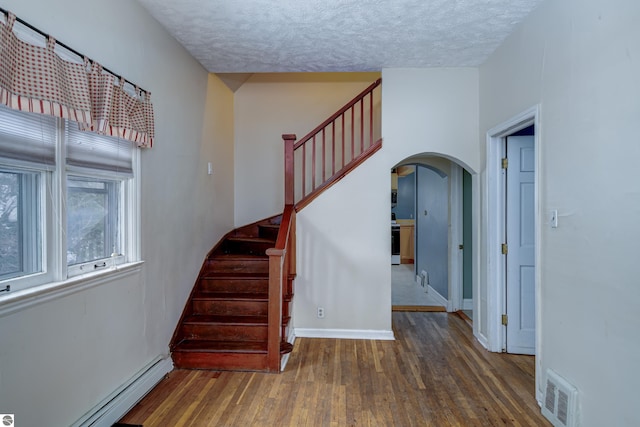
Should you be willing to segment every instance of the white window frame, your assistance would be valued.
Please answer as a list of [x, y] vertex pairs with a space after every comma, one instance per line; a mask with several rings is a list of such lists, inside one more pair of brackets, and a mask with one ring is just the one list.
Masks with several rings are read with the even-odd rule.
[[[44, 177], [40, 171], [19, 167], [1, 164], [0, 169], [1, 173], [15, 174], [20, 176], [18, 185], [23, 189], [27, 186], [26, 195], [25, 191], [21, 191], [18, 196], [19, 200], [18, 204], [24, 209], [28, 208], [28, 212], [21, 212], [20, 208], [17, 214], [19, 217], [18, 221], [23, 224], [27, 223], [26, 231], [30, 231], [30, 226], [36, 224], [42, 229], [42, 225], [40, 222], [44, 217], [42, 213], [42, 202], [39, 195], [42, 194], [42, 187], [41, 183]], [[42, 265], [42, 242], [38, 243], [38, 236], [24, 236], [22, 226], [18, 232], [21, 234], [19, 240], [22, 245], [20, 257], [22, 266], [22, 273], [19, 271], [14, 275], [0, 280], [5, 281], [10, 280], [16, 277], [23, 277], [32, 273], [27, 272], [36, 268], [32, 268], [39, 263], [37, 261], [39, 257]], [[31, 268], [25, 268], [24, 264], [31, 264]], [[27, 177], [24, 175], [30, 175], [33, 177]], [[35, 188], [35, 194], [31, 194]]]
[[[105, 189], [108, 199], [117, 198], [117, 206], [109, 213], [117, 216], [117, 223], [120, 228], [127, 220], [123, 210], [124, 202], [123, 194], [126, 180], [114, 178], [103, 178], [93, 175], [89, 175], [67, 172], [66, 181], [68, 184], [69, 179], [106, 182], [108, 187], [111, 183], [118, 189], [110, 188]], [[93, 271], [96, 271], [121, 264], [125, 262], [126, 258], [122, 249], [118, 245], [118, 254], [113, 253], [109, 256], [86, 261], [73, 264], [69, 264], [69, 248], [67, 244], [66, 252], [67, 256], [66, 262], [67, 268], [67, 277], [71, 277]], [[126, 240], [121, 228], [118, 230], [116, 240], [122, 243]], [[69, 211], [67, 203], [66, 206], [67, 220], [66, 224], [68, 225]], [[69, 187], [67, 184], [67, 202], [69, 194]], [[110, 217], [107, 221], [111, 222], [115, 219]], [[67, 236], [70, 233], [67, 226]], [[110, 240], [113, 236], [105, 237]], [[115, 192], [117, 194], [109, 194]]]
[[[10, 292], [0, 292], [0, 316], [84, 288], [111, 281], [140, 270], [143, 263], [140, 256], [140, 151], [134, 148], [132, 155], [133, 177], [124, 178], [108, 171], [77, 169], [66, 167], [64, 120], [56, 119], [56, 165], [54, 171], [15, 160], [0, 158], [0, 164], [12, 170], [39, 173], [39, 200], [42, 253], [41, 257], [42, 271], [0, 281], [0, 291], [9, 286]], [[119, 204], [118, 208], [121, 245], [118, 256], [106, 258], [104, 268], [81, 269], [82, 264], [67, 266], [66, 229], [67, 225], [66, 212], [67, 175], [85, 178], [105, 179], [120, 182]], [[84, 264], [94, 264], [104, 260], [95, 260]]]

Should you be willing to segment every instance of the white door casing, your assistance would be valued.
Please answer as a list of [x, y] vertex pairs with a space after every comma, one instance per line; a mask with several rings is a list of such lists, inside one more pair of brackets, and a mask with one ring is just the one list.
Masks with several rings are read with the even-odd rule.
[[[540, 202], [540, 189], [544, 184], [541, 180], [540, 170], [541, 148], [540, 142], [543, 131], [540, 105], [536, 105], [531, 108], [518, 114], [487, 131], [486, 136], [486, 168], [483, 181], [480, 185], [484, 187], [480, 212], [480, 238], [478, 258], [485, 267], [484, 272], [478, 271], [480, 282], [474, 284], [474, 300], [476, 312], [474, 312], [474, 334], [480, 343], [493, 352], [506, 351], [506, 329], [501, 324], [501, 316], [504, 312], [506, 302], [505, 289], [506, 257], [501, 254], [500, 245], [505, 242], [504, 229], [505, 217], [503, 171], [500, 166], [501, 158], [505, 155], [502, 151], [506, 137], [532, 124], [535, 126], [534, 144], [535, 150], [535, 171], [534, 210], [536, 263], [535, 268], [535, 299], [536, 399], [541, 403], [543, 398], [543, 388], [541, 334], [542, 310], [540, 304], [541, 299], [540, 250], [542, 216]], [[475, 317], [479, 320], [476, 329]], [[482, 301], [485, 294], [486, 300]]]
[[508, 164], [506, 175], [506, 239], [508, 250], [506, 256], [506, 312], [508, 321], [506, 327], [506, 349], [508, 353], [535, 355], [535, 218], [535, 149], [533, 136], [510, 136], [505, 139]]

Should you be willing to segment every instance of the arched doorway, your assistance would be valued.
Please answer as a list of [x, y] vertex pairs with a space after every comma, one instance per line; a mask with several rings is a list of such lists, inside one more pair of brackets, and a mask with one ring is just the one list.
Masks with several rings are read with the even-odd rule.
[[469, 318], [473, 318], [472, 265], [472, 191], [471, 174], [455, 161], [438, 155], [423, 154], [409, 157], [398, 163], [392, 170], [392, 187], [396, 192], [396, 199], [392, 198], [392, 220], [404, 229], [408, 226], [412, 231], [413, 243], [408, 245], [404, 240], [400, 243], [403, 248], [412, 247], [412, 256], [406, 257], [404, 253], [399, 263], [392, 263], [392, 306], [394, 311], [453, 311], [464, 310]]

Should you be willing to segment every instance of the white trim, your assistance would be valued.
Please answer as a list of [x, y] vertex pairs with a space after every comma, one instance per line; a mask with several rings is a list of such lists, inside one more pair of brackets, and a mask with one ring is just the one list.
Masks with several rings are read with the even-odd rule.
[[449, 303], [448, 312], [456, 311], [462, 309], [463, 291], [463, 252], [459, 247], [462, 243], [463, 216], [462, 169], [457, 163], [451, 162], [449, 186], [450, 205], [449, 250]]
[[482, 301], [483, 289], [486, 289], [486, 283], [482, 283], [481, 279], [482, 275], [482, 270], [486, 264], [486, 260], [483, 259], [484, 251], [482, 244], [483, 239], [484, 223], [481, 218], [486, 218], [486, 203], [481, 204], [482, 184], [482, 180], [479, 174], [474, 173], [471, 175], [472, 181], [472, 281], [473, 315], [474, 319], [472, 326], [474, 336], [484, 347], [488, 349], [487, 341], [485, 336], [486, 332], [482, 328], [486, 314], [482, 309], [487, 301]]
[[432, 298], [440, 305], [446, 307], [448, 312], [451, 312], [451, 306], [448, 300], [430, 285], [427, 285], [427, 294]]
[[82, 427], [86, 426], [97, 427], [109, 427], [119, 420], [163, 379], [165, 375], [173, 370], [173, 364], [170, 356], [158, 356], [149, 364], [94, 407], [73, 424], [72, 427]]
[[[474, 334], [474, 335], [480, 344], [486, 349], [490, 351], [488, 344], [488, 340], [486, 336], [479, 332], [476, 334]], [[476, 322], [473, 322], [473, 324], [476, 324]]]
[[130, 275], [140, 272], [144, 263], [143, 261], [136, 262], [118, 265], [108, 270], [102, 270], [98, 272], [77, 276], [61, 282], [55, 282], [9, 293], [0, 297], [0, 317], [6, 316], [14, 313], [40, 304], [67, 296], [93, 287], [112, 282]]
[[473, 310], [473, 299], [463, 299], [462, 306], [462, 310]]
[[[281, 358], [281, 369], [280, 367], [281, 372], [285, 370], [286, 364], [287, 364], [291, 354], [291, 352], [286, 354]], [[295, 332], [293, 328], [289, 328], [291, 329], [287, 342], [291, 344], [291, 345], [295, 345], [295, 341], [296, 337]]]
[[125, 251], [124, 253], [128, 260], [138, 260], [142, 259], [141, 252], [141, 193], [141, 162], [140, 149], [134, 149], [132, 160], [132, 165], [134, 173], [134, 179], [127, 180], [124, 185], [124, 194], [123, 194], [125, 210], [124, 215], [124, 230], [122, 230], [122, 235], [125, 239], [125, 245], [121, 250]]
[[541, 245], [542, 219], [540, 201], [540, 190], [543, 186], [541, 180], [541, 152], [540, 135], [542, 134], [540, 105], [538, 104], [489, 130], [486, 135], [486, 190], [484, 200], [485, 211], [482, 226], [485, 232], [486, 240], [487, 267], [484, 279], [487, 292], [487, 342], [489, 351], [499, 352], [505, 350], [506, 330], [501, 324], [500, 316], [504, 313], [505, 301], [505, 260], [499, 249], [503, 239], [504, 210], [501, 206], [504, 201], [503, 174], [499, 164], [503, 142], [505, 137], [532, 124], [535, 126], [534, 142], [535, 150], [535, 239], [535, 254], [536, 258], [535, 273], [536, 356], [536, 399], [540, 401], [542, 397], [542, 384], [541, 367], [542, 363], [541, 336], [542, 313], [541, 306]]
[[323, 329], [301, 328], [295, 328], [295, 336], [302, 338], [325, 338], [348, 339], [386, 340], [395, 340], [393, 331], [377, 330], [363, 330], [341, 329]]

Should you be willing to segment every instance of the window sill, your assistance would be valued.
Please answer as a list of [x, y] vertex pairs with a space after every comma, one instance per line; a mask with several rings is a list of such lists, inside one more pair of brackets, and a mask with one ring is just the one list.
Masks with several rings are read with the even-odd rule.
[[141, 271], [144, 261], [137, 261], [116, 266], [107, 270], [103, 270], [76, 276], [63, 281], [45, 284], [14, 292], [0, 296], [0, 317], [6, 316], [33, 306], [60, 298], [81, 291], [117, 280]]

